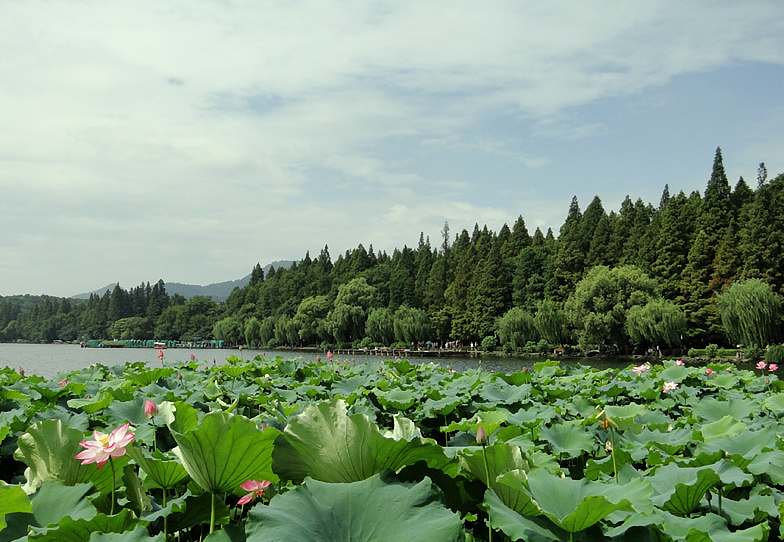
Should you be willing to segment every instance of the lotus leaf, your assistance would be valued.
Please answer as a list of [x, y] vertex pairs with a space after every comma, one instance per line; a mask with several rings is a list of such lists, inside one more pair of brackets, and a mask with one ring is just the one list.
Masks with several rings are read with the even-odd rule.
[[528, 485], [531, 495], [546, 516], [562, 529], [571, 532], [578, 532], [586, 529], [598, 522], [614, 511], [624, 511], [640, 513], [651, 512], [650, 500], [653, 492], [649, 483], [642, 479], [634, 479], [625, 484], [593, 482], [586, 480], [576, 480], [555, 476], [540, 468], [535, 468], [528, 473]]
[[34, 528], [33, 533], [28, 536], [29, 540], [37, 540], [43, 542], [90, 542], [93, 533], [122, 533], [133, 529], [138, 523], [137, 519], [130, 509], [123, 509], [120, 513], [113, 515], [99, 514], [89, 519], [74, 519], [67, 516], [63, 517], [57, 525], [43, 530]]
[[762, 542], [768, 539], [769, 527], [765, 524], [756, 525], [744, 530], [730, 530], [725, 519], [714, 514], [708, 514], [694, 518], [684, 518], [671, 515], [661, 511], [659, 515], [663, 520], [662, 531], [673, 540], [682, 540], [688, 542]]
[[489, 515], [489, 523], [492, 528], [500, 530], [513, 540], [523, 540], [529, 542], [549, 542], [554, 541], [567, 542], [573, 539], [572, 534], [559, 527], [544, 516], [536, 517], [529, 517], [521, 514], [506, 506], [498, 496], [489, 488], [485, 493], [483, 504]]
[[656, 470], [653, 476], [649, 478], [656, 492], [652, 500], [655, 505], [671, 513], [681, 516], [686, 516], [696, 508], [705, 497], [707, 491], [721, 483], [720, 477], [712, 468], [698, 467], [681, 467], [673, 462]]
[[266, 480], [277, 483], [278, 477], [271, 469], [273, 443], [275, 438], [280, 432], [273, 428], [268, 428], [264, 431], [259, 430], [254, 422], [242, 416], [223, 412], [213, 412], [206, 415], [197, 428], [186, 433], [172, 432], [178, 446], [174, 451], [193, 480], [207, 491], [214, 493], [230, 491], [239, 492], [239, 485], [249, 479]]
[[736, 420], [730, 415], [726, 415], [717, 421], [702, 425], [699, 431], [704, 441], [708, 441], [729, 436], [736, 436], [748, 431], [745, 424]]
[[103, 409], [111, 404], [114, 400], [114, 396], [106, 391], [100, 391], [94, 398], [80, 398], [70, 399], [67, 403], [69, 407], [76, 409], [78, 408], [89, 414], [93, 414]]
[[268, 506], [256, 506], [251, 509], [246, 527], [247, 542], [266, 542], [274, 540], [285, 540], [289, 542], [395, 542], [402, 540], [415, 540], [419, 542], [457, 542], [465, 539], [460, 518], [438, 502], [438, 495], [428, 478], [414, 484], [396, 482], [387, 471], [361, 481], [349, 483], [326, 483], [307, 478], [303, 485], [273, 498]]
[[424, 459], [431, 468], [441, 468], [449, 462], [441, 447], [419, 436], [399, 440], [383, 437], [378, 427], [362, 414], [348, 415], [346, 403], [340, 399], [309, 406], [300, 414], [291, 419], [277, 442], [273, 453], [274, 469], [283, 479], [300, 481], [306, 476], [326, 482], [352, 482], [366, 479], [384, 469], [396, 470]]
[[597, 443], [596, 437], [585, 429], [576, 423], [569, 422], [565, 422], [541, 428], [539, 435], [549, 443], [552, 453], [569, 457], [578, 457], [584, 452], [590, 452], [596, 447]]
[[[27, 432], [19, 437], [14, 457], [29, 466], [25, 472], [27, 482], [24, 487], [26, 493], [33, 493], [44, 481], [62, 481], [66, 486], [91, 480], [103, 490], [109, 491], [111, 482], [107, 486], [98, 482], [98, 478], [102, 478], [102, 472], [98, 471], [96, 465], [83, 465], [73, 457], [83, 449], [78, 443], [84, 439], [84, 432], [66, 426], [59, 420], [46, 420], [35, 424], [29, 428]], [[104, 473], [110, 469], [105, 469]]]
[[148, 452], [133, 444], [126, 448], [127, 453], [140, 467], [147, 475], [149, 480], [152, 480], [155, 486], [166, 489], [171, 489], [188, 477], [188, 473], [179, 461], [172, 457], [167, 456], [160, 452]]
[[0, 481], [0, 532], [6, 527], [5, 515], [15, 513], [31, 513], [32, 511], [30, 500], [20, 486], [12, 486], [1, 480]]
[[[494, 491], [505, 505], [518, 512], [528, 515], [537, 515], [541, 514], [536, 504], [531, 502], [531, 497], [522, 485], [526, 478], [526, 474], [531, 468], [529, 461], [521, 455], [520, 447], [504, 442], [498, 442], [491, 446], [463, 450], [459, 455], [461, 471], [469, 473], [473, 477], [482, 481], [486, 486]], [[498, 480], [501, 475], [511, 471], [515, 474], [503, 480]]]

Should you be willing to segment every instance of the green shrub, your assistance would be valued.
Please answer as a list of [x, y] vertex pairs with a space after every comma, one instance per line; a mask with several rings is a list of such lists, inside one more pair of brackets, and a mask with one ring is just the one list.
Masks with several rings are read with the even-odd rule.
[[483, 339], [481, 344], [482, 350], [490, 352], [494, 350], [498, 344], [498, 341], [496, 337], [491, 335], [492, 336], [487, 336]]
[[512, 353], [514, 351], [513, 347], [511, 343], [507, 342], [508, 343], [504, 343], [502, 349], [504, 353], [508, 355]]
[[768, 347], [765, 353], [765, 360], [768, 364], [773, 363], [780, 365], [784, 365], [784, 345], [773, 345]]
[[537, 351], [536, 348], [536, 343], [533, 341], [527, 341], [524, 350], [527, 353], [533, 353]]
[[702, 351], [698, 349], [694, 348], [690, 348], [688, 352], [687, 351], [687, 356], [691, 358], [696, 358], [701, 356], [702, 355]]
[[711, 344], [707, 345], [704, 351], [705, 355], [708, 359], [712, 359], [716, 357], [718, 353], [718, 345], [714, 344]]
[[270, 349], [274, 349], [278, 346], [278, 342], [276, 338], [272, 338], [267, 341], [266, 346], [266, 347]]
[[762, 349], [756, 346], [751, 346], [744, 350], [744, 358], [752, 362], [756, 362], [762, 360], [765, 353]]

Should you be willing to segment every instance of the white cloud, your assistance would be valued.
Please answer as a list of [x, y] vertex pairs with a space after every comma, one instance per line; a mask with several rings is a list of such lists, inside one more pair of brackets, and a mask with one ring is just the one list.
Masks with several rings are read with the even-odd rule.
[[[498, 160], [539, 171], [553, 164], [555, 153], [520, 146], [521, 135], [572, 141], [605, 135], [604, 123], [571, 114], [580, 105], [642, 92], [682, 74], [709, 70], [741, 61], [783, 63], [782, 6], [776, 1], [683, 4], [665, 0], [643, 4], [594, 3], [420, 2], [213, 2], [196, 0], [119, 2], [19, 0], [0, 4], [0, 225], [6, 233], [0, 241], [0, 256], [18, 258], [18, 273], [0, 276], [1, 293], [43, 289], [61, 279], [56, 294], [69, 294], [76, 275], [102, 284], [125, 272], [141, 281], [165, 274], [174, 280], [187, 271], [192, 282], [213, 282], [236, 277], [223, 260], [230, 257], [237, 269], [248, 269], [258, 259], [299, 258], [308, 249], [329, 243], [402, 245], [423, 230], [437, 233], [446, 221], [500, 225], [517, 217], [516, 201], [499, 201], [497, 206], [478, 202], [467, 181], [427, 169], [425, 161], [454, 157]], [[106, 256], [94, 270], [37, 277], [27, 288], [23, 263], [52, 268], [47, 246], [69, 247], [57, 259], [77, 253], [77, 247], [97, 247]], [[322, 221], [323, 190], [341, 193], [330, 205], [341, 220]], [[549, 211], [537, 206], [530, 224], [563, 214], [564, 207]], [[372, 211], [374, 198], [395, 203], [381, 212]], [[507, 119], [515, 128], [490, 126], [489, 118]], [[318, 173], [326, 169], [336, 177], [324, 188]], [[189, 259], [194, 252], [208, 254], [196, 267]], [[452, 187], [448, 201], [437, 195], [445, 183]], [[150, 246], [158, 257], [151, 263], [146, 254]]]

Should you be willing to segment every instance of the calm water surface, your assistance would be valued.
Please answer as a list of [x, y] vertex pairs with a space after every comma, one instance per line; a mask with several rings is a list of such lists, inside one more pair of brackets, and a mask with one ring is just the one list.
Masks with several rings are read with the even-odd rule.
[[[23, 368], [26, 374], [37, 374], [51, 380], [59, 375], [88, 367], [95, 363], [107, 366], [123, 365], [127, 362], [144, 362], [153, 367], [160, 366], [156, 348], [82, 348], [78, 345], [60, 345], [0, 343], [0, 367]], [[285, 359], [299, 358], [304, 362], [316, 361], [317, 353], [268, 350], [195, 349], [164, 349], [164, 362], [178, 362], [189, 361], [192, 353], [197, 359], [220, 364], [229, 356], [241, 356], [249, 360], [258, 355], [273, 357], [280, 355]], [[489, 357], [482, 359], [469, 357], [427, 358], [411, 357], [411, 363], [435, 363], [461, 371], [479, 367], [488, 372], [516, 372], [546, 358]], [[583, 363], [602, 368], [627, 365], [619, 362], [586, 360], [569, 360], [562, 363]], [[377, 364], [392, 357], [372, 356], [354, 356], [354, 363]], [[335, 359], [341, 361], [352, 358], [336, 354]]]

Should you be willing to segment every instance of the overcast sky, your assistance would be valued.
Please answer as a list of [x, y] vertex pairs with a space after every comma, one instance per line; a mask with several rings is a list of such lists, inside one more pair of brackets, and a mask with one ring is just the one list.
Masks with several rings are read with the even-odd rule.
[[333, 259], [359, 245], [387, 251], [417, 244], [421, 231], [437, 246], [445, 221], [454, 235], [479, 223], [496, 232], [522, 215], [530, 231], [561, 227], [574, 194], [584, 209], [597, 194], [608, 211], [617, 210], [626, 195], [657, 204], [666, 183], [672, 193], [705, 190], [716, 147], [721, 146], [730, 183], [742, 176], [755, 188], [758, 163], [765, 162], [772, 178], [784, 170], [784, 1], [523, 2], [519, 1], [173, 1], [11, 0], [0, 3], [0, 295], [29, 294], [72, 295], [119, 281], [126, 290], [148, 280], [205, 284], [242, 278], [257, 264], [315, 255], [327, 244]]

